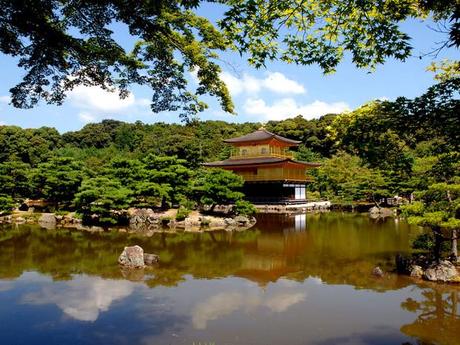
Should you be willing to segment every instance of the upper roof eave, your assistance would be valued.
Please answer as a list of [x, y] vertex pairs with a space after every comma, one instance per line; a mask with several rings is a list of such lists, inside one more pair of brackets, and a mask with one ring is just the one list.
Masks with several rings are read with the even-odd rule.
[[204, 166], [213, 167], [228, 167], [235, 166], [254, 165], [277, 164], [277, 163], [290, 162], [312, 167], [318, 167], [322, 164], [318, 163], [314, 163], [301, 161], [297, 161], [289, 158], [267, 157], [261, 157], [259, 158], [235, 159], [229, 159], [221, 161], [210, 162], [201, 164]]
[[264, 129], [260, 129], [253, 132], [239, 137], [227, 139], [224, 140], [225, 143], [239, 143], [252, 142], [263, 141], [271, 139], [275, 139], [279, 141], [293, 146], [298, 145], [302, 142], [295, 140], [286, 138], [270, 132]]

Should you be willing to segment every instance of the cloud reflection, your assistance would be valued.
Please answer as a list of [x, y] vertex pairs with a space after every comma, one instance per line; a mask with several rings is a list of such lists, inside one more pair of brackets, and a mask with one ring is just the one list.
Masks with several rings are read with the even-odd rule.
[[44, 287], [40, 292], [32, 293], [25, 295], [23, 299], [23, 303], [40, 305], [45, 304], [56, 304], [64, 313], [73, 318], [82, 321], [96, 321], [100, 313], [108, 310], [114, 301], [120, 300], [128, 296], [133, 292], [135, 284], [129, 281], [117, 280], [108, 280], [97, 277], [79, 277], [67, 282]]
[[274, 312], [283, 312], [293, 305], [306, 300], [306, 292], [290, 293], [279, 293], [272, 296], [261, 296], [254, 294], [247, 295], [237, 292], [219, 293], [196, 305], [192, 311], [192, 322], [195, 329], [206, 329], [208, 322], [230, 314], [240, 309], [250, 312], [259, 307], [267, 307]]
[[4, 292], [13, 289], [14, 285], [12, 281], [0, 281], [0, 292]]

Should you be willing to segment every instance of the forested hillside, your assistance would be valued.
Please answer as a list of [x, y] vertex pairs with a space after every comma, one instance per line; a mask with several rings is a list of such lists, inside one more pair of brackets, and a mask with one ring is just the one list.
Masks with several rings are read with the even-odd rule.
[[[106, 203], [105, 208], [124, 208], [131, 205], [175, 204], [207, 199], [209, 204], [226, 201], [206, 198], [203, 193], [205, 180], [199, 163], [211, 160], [226, 159], [229, 155], [229, 148], [222, 139], [244, 135], [264, 125], [266, 129], [286, 137], [303, 141], [296, 153], [298, 160], [322, 162], [322, 167], [314, 172], [316, 181], [309, 185], [311, 198], [327, 198], [336, 202], [378, 201], [382, 197], [398, 194], [407, 197], [417, 191], [422, 191], [437, 183], [458, 183], [459, 167], [459, 124], [460, 104], [456, 92], [460, 85], [459, 79], [449, 79], [433, 86], [426, 93], [415, 99], [400, 98], [394, 101], [377, 101], [366, 104], [352, 112], [326, 115], [318, 119], [308, 120], [300, 116], [282, 121], [271, 121], [267, 123], [228, 123], [221, 121], [190, 122], [186, 124], [145, 123], [127, 123], [111, 120], [86, 125], [79, 131], [60, 134], [53, 128], [23, 129], [12, 126], [0, 126], [0, 202], [3, 210], [10, 209], [14, 203], [26, 198], [41, 198], [51, 201], [59, 208], [79, 208], [83, 210], [91, 203], [99, 205]], [[227, 181], [236, 191], [241, 181]], [[230, 195], [228, 201], [241, 200], [240, 196]], [[219, 185], [231, 175], [216, 180]]]

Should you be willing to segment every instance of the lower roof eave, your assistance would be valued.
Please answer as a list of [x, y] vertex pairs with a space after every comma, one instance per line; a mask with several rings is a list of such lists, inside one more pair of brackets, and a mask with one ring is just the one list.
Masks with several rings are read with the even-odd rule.
[[311, 180], [303, 180], [305, 179], [299, 180], [293, 179], [290, 179], [286, 180], [257, 180], [249, 181], [245, 180], [245, 183], [260, 183], [258, 184], [265, 183], [304, 183], [308, 183], [313, 181]]

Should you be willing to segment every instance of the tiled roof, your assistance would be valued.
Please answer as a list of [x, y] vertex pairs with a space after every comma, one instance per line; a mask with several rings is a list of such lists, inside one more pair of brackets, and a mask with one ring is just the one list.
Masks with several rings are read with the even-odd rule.
[[280, 141], [288, 144], [297, 145], [301, 143], [301, 141], [292, 140], [275, 134], [268, 131], [264, 129], [260, 129], [246, 135], [235, 138], [227, 139], [223, 142], [230, 143], [240, 143], [245, 142], [262, 141], [270, 139], [276, 139]]
[[320, 166], [320, 163], [312, 163], [300, 161], [296, 161], [289, 158], [267, 157], [261, 157], [257, 158], [237, 159], [227, 159], [227, 160], [211, 162], [207, 163], [203, 163], [203, 166], [214, 167], [222, 167], [235, 166], [261, 164], [261, 165], [266, 164], [280, 163], [282, 162], [289, 161], [306, 165], [314, 167]]

